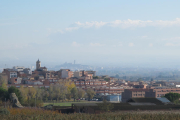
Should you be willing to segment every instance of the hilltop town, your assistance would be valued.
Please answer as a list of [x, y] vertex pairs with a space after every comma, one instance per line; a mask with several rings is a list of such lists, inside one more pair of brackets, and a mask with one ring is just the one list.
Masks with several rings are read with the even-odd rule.
[[172, 83], [173, 82], [159, 81], [155, 81], [151, 79], [150, 81], [144, 81], [140, 80], [136, 81], [125, 81], [125, 80], [107, 76], [108, 75], [100, 76], [96, 76], [96, 71], [87, 71], [83, 70], [79, 71], [72, 71], [69, 69], [61, 69], [57, 71], [48, 71], [48, 69], [44, 66], [43, 68], [41, 65], [41, 61], [38, 59], [36, 62], [36, 68], [33, 72], [31, 69], [22, 67], [16, 66], [12, 68], [6, 68], [0, 73], [1, 81], [1, 85], [2, 83], [2, 79], [6, 83], [8, 87], [14, 86], [19, 89], [22, 85], [25, 88], [31, 87], [38, 88], [49, 88], [51, 84], [52, 85], [56, 85], [60, 81], [70, 81], [70, 82], [75, 84], [76, 88], [80, 88], [86, 91], [87, 89], [91, 89], [95, 92], [97, 96], [108, 96], [111, 98], [111, 96], [118, 96], [118, 99], [113, 99], [109, 99], [109, 101], [118, 101], [125, 102], [131, 98], [147, 98], [151, 97], [155, 98], [159, 98], [170, 92], [176, 93], [180, 93], [180, 83], [176, 82]]

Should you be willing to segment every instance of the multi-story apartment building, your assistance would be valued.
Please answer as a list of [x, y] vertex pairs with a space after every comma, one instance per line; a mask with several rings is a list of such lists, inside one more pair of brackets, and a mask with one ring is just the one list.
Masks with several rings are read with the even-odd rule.
[[82, 71], [74, 71], [74, 77], [78, 78], [82, 77]]
[[146, 93], [146, 97], [156, 97], [156, 98], [160, 97], [165, 96], [165, 94], [172, 92], [173, 93], [179, 93], [180, 95], [180, 88], [176, 88], [162, 87], [157, 87], [153, 89], [151, 89], [147, 92]]
[[74, 71], [74, 77], [78, 78], [79, 79], [93, 79], [93, 72], [89, 72], [88, 74], [88, 71], [81, 70], [83, 71]]
[[69, 69], [61, 69], [59, 72], [59, 77], [63, 79], [68, 79], [72, 77], [74, 77], [74, 75], [73, 71], [72, 71]]
[[115, 83], [114, 84], [107, 82], [103, 79], [97, 79], [85, 80], [81, 79], [83, 80], [75, 80], [74, 82], [77, 88], [81, 88], [86, 90], [86, 89], [90, 88], [94, 90], [97, 94], [106, 95], [114, 95], [121, 94], [124, 90], [124, 88]]

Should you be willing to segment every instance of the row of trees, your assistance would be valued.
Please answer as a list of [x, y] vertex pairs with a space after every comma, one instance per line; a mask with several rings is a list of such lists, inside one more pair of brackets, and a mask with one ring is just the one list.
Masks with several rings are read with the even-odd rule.
[[0, 88], [0, 100], [3, 101], [4, 101], [6, 97], [6, 100], [10, 99], [9, 98], [9, 94], [15, 92], [19, 100], [22, 105], [27, 105], [27, 106], [31, 104], [32, 107], [32, 101], [35, 101], [41, 103], [45, 101], [51, 100], [62, 101], [68, 101], [72, 99], [73, 98], [74, 100], [84, 98], [91, 99], [93, 98], [95, 94], [94, 90], [90, 89], [87, 89], [87, 91], [84, 91], [84, 90], [80, 88], [76, 88], [75, 84], [70, 82], [71, 81], [62, 81], [58, 83], [54, 85], [50, 85], [50, 87], [48, 88], [35, 88], [33, 87], [29, 88], [25, 88], [22, 86], [20, 86], [20, 88], [11, 87], [8, 89], [6, 85], [7, 84], [2, 84], [2, 86]]

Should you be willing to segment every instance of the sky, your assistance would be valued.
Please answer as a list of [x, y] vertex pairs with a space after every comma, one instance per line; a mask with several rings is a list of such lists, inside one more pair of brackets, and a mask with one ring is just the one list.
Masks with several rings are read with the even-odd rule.
[[175, 67], [180, 65], [179, 59], [180, 45], [180, 6], [180, 1], [176, 0], [129, 0], [128, 1], [122, 0], [50, 0], [52, 1], [46, 0], [0, 0], [0, 66], [8, 65], [11, 66], [24, 66], [35, 65], [38, 57], [43, 65], [58, 65], [67, 62], [73, 63], [74, 59], [78, 63], [87, 65], [112, 66], [132, 65], [139, 66], [154, 66]]

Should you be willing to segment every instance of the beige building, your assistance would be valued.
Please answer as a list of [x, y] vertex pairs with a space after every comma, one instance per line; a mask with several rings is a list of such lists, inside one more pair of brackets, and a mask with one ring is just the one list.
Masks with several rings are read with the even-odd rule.
[[122, 91], [122, 102], [125, 102], [131, 98], [141, 98], [145, 97], [146, 90], [147, 91], [149, 91], [149, 89], [125, 89], [123, 93]]
[[84, 71], [75, 71], [74, 73], [74, 77], [78, 78], [79, 79], [93, 79], [93, 73], [89, 72], [88, 74], [88, 72], [83, 70]]
[[74, 77], [74, 75], [73, 71], [70, 71], [70, 69], [61, 69], [59, 72], [59, 77], [63, 79], [70, 79], [68, 78]]
[[80, 78], [81, 76], [82, 78], [82, 71], [75, 71], [74, 73], [74, 77]]

